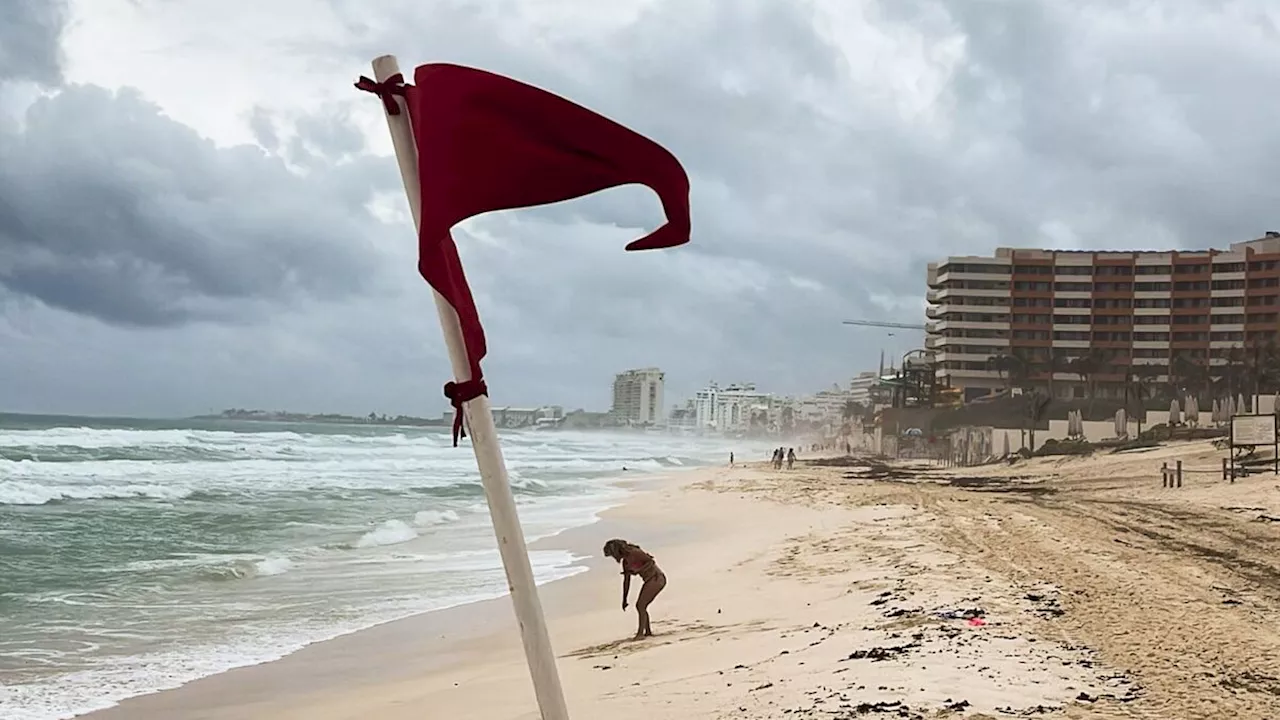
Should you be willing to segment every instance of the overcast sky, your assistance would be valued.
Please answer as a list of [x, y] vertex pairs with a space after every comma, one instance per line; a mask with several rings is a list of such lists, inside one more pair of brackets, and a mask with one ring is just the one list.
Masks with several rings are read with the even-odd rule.
[[919, 334], [842, 327], [845, 317], [921, 323], [926, 262], [949, 254], [986, 253], [1001, 245], [1073, 248], [1197, 248], [1245, 240], [1280, 227], [1280, 7], [1271, 2], [1074, 0], [412, 0], [8, 0], [0, 33], [0, 411], [180, 415], [233, 406], [367, 412], [437, 413], [449, 371], [428, 289], [416, 274], [414, 240], [378, 101], [350, 87], [376, 54], [396, 53], [405, 69], [429, 60], [471, 64], [538, 84], [615, 118], [672, 149], [692, 177], [693, 241], [677, 250], [624, 254], [621, 246], [663, 222], [657, 200], [645, 189], [624, 188], [560, 206], [478, 217], [455, 232], [491, 342], [487, 371], [495, 405], [559, 404], [605, 409], [614, 372], [652, 364], [667, 370], [669, 400], [681, 398], [710, 380], [746, 380], [782, 394], [813, 391], [875, 366], [881, 346], [898, 355], [921, 342]]

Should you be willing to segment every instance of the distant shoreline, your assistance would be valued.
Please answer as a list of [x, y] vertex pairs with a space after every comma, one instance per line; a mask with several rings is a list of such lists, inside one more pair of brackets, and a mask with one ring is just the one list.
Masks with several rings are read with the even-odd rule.
[[433, 427], [449, 426], [449, 421], [444, 418], [425, 418], [401, 415], [397, 416], [378, 415], [373, 413], [367, 416], [354, 416], [331, 413], [316, 414], [232, 409], [216, 414], [196, 415], [184, 419], [189, 420], [228, 420], [285, 423], [304, 423]]

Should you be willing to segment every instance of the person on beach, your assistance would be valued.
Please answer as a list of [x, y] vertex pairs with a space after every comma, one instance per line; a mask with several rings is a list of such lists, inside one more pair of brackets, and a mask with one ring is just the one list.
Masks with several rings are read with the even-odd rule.
[[665, 587], [667, 582], [665, 574], [659, 569], [653, 557], [638, 546], [621, 539], [610, 539], [603, 547], [604, 555], [617, 561], [622, 567], [623, 582], [622, 591], [623, 595], [622, 606], [623, 612], [628, 608], [631, 576], [638, 575], [643, 581], [635, 606], [638, 616], [638, 628], [635, 639], [653, 636], [648, 609], [652, 602]]
[[734, 467], [734, 453], [731, 451], [729, 455], [729, 465], [731, 468]]
[[796, 459], [796, 455], [793, 448], [788, 448], [786, 458], [786, 464], [788, 470], [793, 469]]

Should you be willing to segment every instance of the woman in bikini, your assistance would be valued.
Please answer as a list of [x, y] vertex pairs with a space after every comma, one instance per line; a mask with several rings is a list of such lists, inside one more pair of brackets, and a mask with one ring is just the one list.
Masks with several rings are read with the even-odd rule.
[[623, 579], [623, 596], [622, 607], [624, 611], [628, 608], [631, 575], [639, 575], [643, 582], [635, 605], [638, 616], [638, 627], [636, 638], [652, 636], [648, 607], [666, 585], [666, 576], [658, 567], [653, 557], [639, 547], [622, 539], [611, 539], [604, 545], [603, 554], [621, 564]]

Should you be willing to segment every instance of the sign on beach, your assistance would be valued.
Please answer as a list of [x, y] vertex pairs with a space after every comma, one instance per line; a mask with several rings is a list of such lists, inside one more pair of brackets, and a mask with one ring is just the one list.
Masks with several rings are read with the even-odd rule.
[[1277, 441], [1277, 424], [1275, 415], [1234, 415], [1231, 419], [1231, 446], [1251, 446], [1274, 445]]

